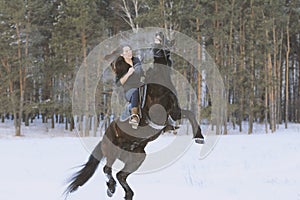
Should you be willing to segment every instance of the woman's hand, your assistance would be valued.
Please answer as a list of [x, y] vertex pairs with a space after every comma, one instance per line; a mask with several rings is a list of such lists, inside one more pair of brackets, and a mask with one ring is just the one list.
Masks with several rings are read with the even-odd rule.
[[130, 76], [130, 75], [134, 73], [135, 69], [132, 67], [131, 66], [128, 70], [127, 74]]
[[155, 38], [154, 41], [155, 44], [160, 44], [162, 42], [157, 38]]
[[129, 77], [130, 76], [134, 73], [135, 69], [132, 67], [131, 66], [128, 70], [128, 71], [120, 80], [120, 81], [123, 86]]

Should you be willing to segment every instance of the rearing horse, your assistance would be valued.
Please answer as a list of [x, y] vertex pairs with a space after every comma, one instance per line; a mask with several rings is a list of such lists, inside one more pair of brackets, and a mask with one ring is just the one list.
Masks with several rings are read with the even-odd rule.
[[[145, 147], [150, 142], [158, 138], [167, 125], [168, 116], [171, 116], [173, 120], [177, 120], [187, 118], [191, 124], [193, 132], [193, 136], [197, 143], [204, 143], [204, 138], [194, 114], [191, 111], [180, 109], [176, 95], [171, 85], [165, 86], [153, 81], [152, 76], [162, 76], [169, 77], [168, 69], [160, 70], [158, 74], [155, 73], [156, 69], [155, 64], [153, 71], [146, 74], [147, 91], [145, 97], [145, 104], [141, 109], [142, 116], [138, 129], [134, 130], [129, 124], [128, 120], [124, 121], [117, 119], [112, 122], [106, 130], [102, 140], [96, 145], [86, 164], [84, 164], [82, 169], [75, 174], [70, 180], [70, 183], [65, 192], [66, 195], [77, 190], [81, 186], [85, 184], [95, 172], [101, 160], [106, 158], [106, 163], [103, 170], [108, 179], [107, 184], [107, 195], [111, 197], [114, 193], [116, 188], [116, 182], [113, 177], [112, 172], [112, 167], [115, 161], [118, 159], [124, 162], [124, 167], [115, 175], [125, 192], [125, 200], [132, 200], [134, 193], [128, 184], [126, 180], [129, 175], [137, 170], [142, 164], [146, 157]], [[168, 62], [167, 53], [163, 48], [161, 54]], [[154, 120], [156, 124], [161, 125], [160, 128], [149, 126]], [[157, 62], [154, 60], [156, 64], [162, 64]]]

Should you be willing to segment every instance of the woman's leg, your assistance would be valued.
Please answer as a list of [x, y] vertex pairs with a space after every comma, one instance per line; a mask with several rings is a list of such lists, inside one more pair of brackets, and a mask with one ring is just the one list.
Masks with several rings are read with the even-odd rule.
[[130, 120], [129, 122], [132, 126], [135, 130], [136, 129], [139, 123], [139, 115], [138, 117], [139, 111], [139, 91], [137, 88], [133, 93], [130, 99], [131, 107], [132, 107], [131, 112], [132, 115]]
[[133, 93], [130, 99], [131, 106], [132, 108], [137, 107], [138, 107], [139, 103], [139, 91], [137, 88]]

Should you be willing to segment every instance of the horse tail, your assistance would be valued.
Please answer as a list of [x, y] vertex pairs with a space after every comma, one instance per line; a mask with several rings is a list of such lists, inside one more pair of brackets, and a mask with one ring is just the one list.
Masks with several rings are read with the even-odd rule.
[[78, 188], [79, 187], [85, 184], [93, 175], [97, 168], [99, 164], [99, 163], [103, 157], [103, 154], [101, 148], [101, 141], [100, 141], [95, 148], [89, 158], [86, 164], [82, 165], [84, 167], [83, 168], [72, 176], [68, 182], [70, 183], [64, 193], [66, 196], [66, 198], [68, 194], [73, 192], [77, 190]]

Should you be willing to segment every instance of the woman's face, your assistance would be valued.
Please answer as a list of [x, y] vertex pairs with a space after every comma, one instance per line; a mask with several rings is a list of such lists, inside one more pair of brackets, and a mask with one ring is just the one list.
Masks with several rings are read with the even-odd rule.
[[123, 46], [123, 53], [121, 55], [126, 59], [131, 59], [132, 57], [132, 51], [130, 47], [129, 46], [125, 46], [124, 48]]

